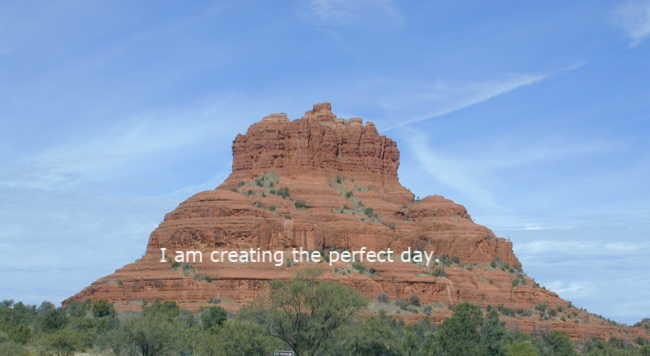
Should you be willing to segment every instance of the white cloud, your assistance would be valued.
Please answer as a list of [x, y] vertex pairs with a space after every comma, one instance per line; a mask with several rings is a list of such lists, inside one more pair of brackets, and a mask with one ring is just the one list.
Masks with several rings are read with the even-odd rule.
[[186, 199], [191, 196], [197, 193], [202, 191], [214, 189], [222, 183], [223, 183], [230, 173], [230, 172], [223, 171], [217, 173], [211, 177], [208, 181], [202, 183], [181, 188], [169, 193], [164, 196], [169, 197], [176, 197], [180, 199]]
[[403, 19], [390, 0], [311, 0], [303, 2], [301, 12], [308, 20], [313, 21], [314, 25], [323, 29], [334, 28], [358, 24], [367, 25], [374, 25], [401, 24]]
[[345, 6], [351, 2], [334, 0], [313, 0], [308, 2], [310, 12], [318, 18], [320, 22], [326, 22], [334, 26], [346, 24], [352, 21], [352, 15], [350, 9]]
[[639, 253], [644, 250], [648, 250], [649, 246], [648, 244], [640, 244], [620, 242], [613, 243], [607, 243], [603, 246], [605, 251], [612, 254], [623, 255], [634, 255]]
[[380, 105], [389, 110], [397, 109], [400, 113], [405, 112], [412, 108], [419, 112], [408, 119], [402, 120], [389, 127], [382, 129], [381, 133], [413, 123], [440, 117], [486, 101], [517, 89], [541, 82], [563, 72], [568, 72], [584, 67], [588, 62], [579, 62], [549, 73], [519, 73], [503, 75], [499, 79], [479, 81], [449, 81], [440, 79], [432, 83], [412, 82], [400, 83], [390, 82], [390, 86], [397, 90], [388, 92], [386, 97], [380, 98]]
[[217, 120], [215, 111], [227, 118], [232, 112], [224, 108], [220, 111], [216, 110], [217, 104], [212, 107], [165, 113], [152, 113], [121, 120], [112, 126], [99, 128], [95, 132], [72, 141], [21, 157], [0, 172], [0, 188], [31, 188], [45, 190], [52, 190], [71, 187], [88, 181], [107, 182], [116, 179], [124, 179], [124, 175], [135, 176], [134, 171], [144, 169], [154, 169], [169, 160], [176, 152], [198, 146], [204, 147], [209, 140], [230, 139], [235, 136], [241, 124], [233, 120]]
[[561, 296], [562, 298], [567, 299], [572, 299], [587, 296], [591, 294], [596, 288], [589, 284], [583, 281], [580, 282], [576, 281], [567, 281], [558, 280], [547, 283], [545, 287]]
[[646, 254], [650, 248], [650, 243], [622, 242], [613, 242], [593, 240], [589, 241], [571, 240], [559, 240], [547, 239], [518, 243], [517, 246], [517, 252], [523, 255], [556, 256], [559, 255], [570, 255], [576, 258], [591, 257], [600, 258], [609, 256], [612, 257], [630, 257], [635, 255]]
[[523, 231], [557, 230], [570, 230], [574, 227], [565, 219], [560, 219], [556, 218], [550, 219], [546, 217], [536, 216], [517, 216], [517, 213], [505, 212], [500, 215], [486, 215], [481, 217], [481, 223], [496, 231], [514, 232]]
[[590, 254], [596, 251], [595, 246], [589, 243], [580, 241], [568, 241], [546, 240], [535, 240], [537, 241], [526, 242], [517, 244], [517, 253], [524, 255], [540, 255], [547, 256], [561, 254], [571, 254], [577, 251], [583, 254], [588, 251]]
[[412, 150], [421, 164], [422, 169], [439, 181], [461, 192], [472, 199], [484, 205], [491, 207], [498, 207], [491, 192], [482, 186], [474, 177], [478, 177], [471, 170], [471, 165], [463, 164], [459, 159], [448, 157], [444, 157], [435, 151], [427, 144], [425, 135], [419, 134], [414, 134], [409, 141]]
[[621, 27], [624, 30], [631, 41], [630, 46], [633, 47], [637, 46], [650, 37], [650, 1], [646, 0], [642, 0], [640, 1], [628, 1], [616, 8], [614, 15], [614, 20], [617, 26]]
[[[619, 146], [613, 144], [591, 143], [581, 143], [569, 142], [568, 138], [564, 140], [540, 138], [538, 142], [526, 142], [524, 146], [516, 142], [509, 143], [504, 140], [500, 142], [497, 147], [486, 146], [481, 150], [463, 154], [459, 153], [449, 153], [442, 148], [438, 150], [428, 143], [429, 136], [421, 132], [409, 129], [408, 143], [418, 162], [418, 170], [423, 170], [438, 181], [462, 193], [469, 198], [485, 207], [494, 208], [505, 208], [498, 203], [492, 190], [500, 188], [504, 181], [503, 177], [514, 169], [526, 166], [533, 166], [555, 161], [565, 160], [577, 157], [583, 157], [613, 150]], [[572, 227], [571, 223], [545, 222], [534, 216], [523, 219], [512, 218], [496, 222], [499, 227], [510, 230], [566, 230]]]
[[426, 112], [406, 120], [400, 122], [390, 127], [381, 130], [382, 133], [391, 130], [413, 123], [443, 116], [470, 106], [481, 103], [498, 96], [512, 91], [522, 87], [537, 83], [549, 77], [551, 75], [539, 74], [520, 74], [499, 80], [482, 82], [450, 83], [443, 81], [439, 81], [430, 88], [417, 93], [411, 93], [397, 102], [393, 100], [391, 105], [404, 106], [408, 106], [414, 104], [414, 102], [425, 103], [427, 107], [435, 107], [432, 111]]

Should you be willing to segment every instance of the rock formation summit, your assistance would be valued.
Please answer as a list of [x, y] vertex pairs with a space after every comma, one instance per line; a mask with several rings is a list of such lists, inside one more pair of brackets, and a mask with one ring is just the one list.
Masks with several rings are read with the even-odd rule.
[[[66, 301], [104, 298], [115, 303], [118, 310], [138, 309], [144, 301], [173, 300], [191, 311], [219, 300], [226, 309], [235, 310], [268, 289], [268, 280], [292, 278], [298, 270], [309, 267], [324, 268], [323, 278], [349, 285], [371, 299], [385, 292], [393, 300], [417, 298], [422, 305], [430, 305], [435, 320], [451, 316], [448, 306], [465, 301], [486, 307], [499, 306], [514, 316], [508, 323], [529, 331], [541, 324], [563, 330], [573, 337], [596, 336], [617, 332], [614, 326], [583, 321], [594, 316], [572, 306], [525, 275], [509, 241], [496, 237], [491, 230], [474, 222], [463, 206], [437, 195], [418, 199], [398, 181], [399, 151], [394, 141], [379, 134], [373, 123], [358, 118], [342, 119], [333, 114], [329, 103], [317, 104], [300, 119], [290, 121], [285, 114], [273, 114], [250, 126], [246, 133], [237, 136], [232, 144], [233, 162], [231, 175], [218, 188], [195, 194], [166, 215], [163, 222], [152, 232], [143, 258], [99, 279]], [[292, 248], [313, 251], [357, 251], [364, 248], [371, 251], [394, 250], [395, 262], [332, 263], [294, 262], [289, 259]], [[284, 260], [279, 267], [276, 262], [211, 262], [212, 251], [251, 251], [284, 251]], [[402, 261], [399, 253], [410, 250], [435, 254], [436, 261], [427, 265], [423, 262]], [[175, 251], [202, 251], [203, 261], [174, 262]], [[424, 311], [414, 308], [394, 312], [414, 318], [421, 317]], [[557, 312], [542, 316], [536, 309], [540, 304]], [[164, 247], [166, 259], [160, 254]]]

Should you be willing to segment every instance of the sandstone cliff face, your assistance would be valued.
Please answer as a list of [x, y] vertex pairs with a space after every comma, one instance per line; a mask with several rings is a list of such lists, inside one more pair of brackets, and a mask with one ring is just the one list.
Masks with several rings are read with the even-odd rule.
[[[97, 281], [66, 301], [104, 298], [115, 303], [118, 310], [138, 308], [142, 300], [174, 300], [193, 311], [219, 297], [224, 307], [234, 310], [268, 289], [268, 280], [293, 277], [300, 268], [319, 267], [325, 269], [324, 277], [352, 286], [373, 299], [385, 292], [394, 300], [419, 296], [422, 303], [432, 305], [436, 318], [450, 316], [447, 306], [465, 301], [485, 306], [502, 306], [523, 311], [521, 320], [513, 319], [524, 330], [548, 326], [566, 330], [572, 337], [599, 336], [606, 332], [621, 333], [612, 326], [583, 322], [589, 315], [572, 307], [554, 293], [541, 288], [523, 273], [509, 241], [496, 237], [490, 229], [474, 223], [464, 207], [440, 196], [431, 196], [418, 200], [398, 182], [399, 151], [395, 142], [379, 134], [373, 124], [357, 118], [348, 120], [336, 118], [329, 103], [318, 104], [301, 119], [291, 121], [283, 114], [270, 115], [250, 127], [245, 135], [238, 135], [233, 142], [233, 173], [215, 190], [199, 192], [181, 204], [151, 233], [145, 257]], [[210, 262], [211, 251], [269, 250], [285, 252], [285, 258], [291, 249], [300, 248], [312, 251], [358, 250], [363, 247], [376, 251], [391, 249], [396, 254], [409, 249], [434, 253], [439, 262], [428, 265], [397, 259], [394, 263], [363, 262], [362, 266], [345, 263], [284, 263], [278, 267], [274, 263]], [[541, 303], [583, 320], [579, 325], [562, 313], [539, 323], [540, 316], [525, 317]], [[204, 261], [181, 265], [171, 264], [176, 250], [203, 251]], [[161, 248], [165, 248], [170, 259], [161, 262]]]
[[304, 118], [292, 122], [283, 114], [274, 114], [251, 126], [245, 135], [238, 135], [233, 144], [233, 172], [296, 172], [300, 170], [309, 170], [311, 174], [328, 175], [349, 172], [355, 172], [369, 178], [380, 178], [390, 184], [399, 184], [397, 180], [397, 169], [399, 165], [399, 152], [395, 142], [384, 136], [380, 136], [373, 123], [368, 123], [364, 126], [361, 119], [355, 118], [349, 120], [339, 119], [331, 112], [329, 103], [315, 105], [313, 110], [307, 112]]

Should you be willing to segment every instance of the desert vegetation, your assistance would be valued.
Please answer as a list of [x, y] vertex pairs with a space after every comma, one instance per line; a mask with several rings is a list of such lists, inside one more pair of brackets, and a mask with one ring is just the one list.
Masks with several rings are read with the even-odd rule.
[[[464, 302], [453, 307], [453, 315], [440, 324], [435, 324], [426, 316], [416, 323], [406, 324], [381, 310], [376, 314], [366, 307], [371, 303], [357, 291], [337, 283], [320, 280], [318, 271], [308, 270], [299, 273], [293, 281], [271, 281], [270, 292], [231, 315], [219, 305], [208, 306], [193, 314], [182, 309], [173, 301], [145, 303], [140, 312], [116, 313], [112, 304], [104, 300], [76, 302], [58, 308], [48, 301], [36, 306], [5, 300], [0, 305], [0, 355], [95, 355], [188, 355], [272, 355], [274, 350], [293, 350], [296, 355], [582, 355], [650, 355], [650, 349], [642, 338], [631, 343], [616, 338], [586, 340], [576, 343], [562, 332], [551, 330], [541, 331], [531, 335], [506, 329], [499, 315], [513, 312], [505, 308], [483, 308]], [[407, 300], [399, 300], [394, 303], [398, 308], [421, 308], [419, 296], [413, 295]], [[377, 303], [392, 304], [388, 295], [384, 293], [378, 295]], [[537, 309], [552, 314], [548, 307], [540, 304]]]

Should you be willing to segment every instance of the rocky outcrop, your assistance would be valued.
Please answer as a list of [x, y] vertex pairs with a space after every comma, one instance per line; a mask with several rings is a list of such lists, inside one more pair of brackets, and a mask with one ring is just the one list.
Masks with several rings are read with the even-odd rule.
[[[600, 336], [605, 331], [620, 334], [615, 326], [590, 329], [583, 319], [590, 317], [553, 293], [540, 287], [523, 273], [509, 241], [496, 237], [490, 229], [474, 223], [464, 207], [440, 196], [429, 196], [419, 200], [398, 182], [399, 151], [395, 142], [379, 134], [373, 124], [357, 118], [342, 120], [332, 113], [330, 103], [323, 103], [306, 112], [303, 118], [290, 121], [285, 114], [273, 114], [252, 125], [244, 135], [238, 135], [233, 142], [233, 172], [218, 188], [193, 195], [166, 215], [163, 222], [151, 233], [145, 257], [97, 281], [66, 301], [103, 298], [116, 303], [117, 310], [137, 309], [143, 300], [174, 300], [187, 309], [195, 310], [219, 298], [224, 307], [234, 310], [267, 289], [269, 280], [292, 277], [301, 268], [317, 267], [325, 269], [323, 277], [353, 286], [372, 299], [385, 292], [393, 300], [418, 296], [423, 304], [431, 305], [436, 317], [449, 316], [447, 306], [466, 301], [485, 306], [500, 306], [520, 311], [513, 320], [524, 328], [581, 319], [580, 325], [566, 324], [573, 336]], [[358, 250], [365, 248], [374, 251], [394, 251], [394, 262], [332, 263], [294, 262], [287, 259], [294, 248], [325, 253], [331, 251]], [[212, 262], [209, 257], [213, 251], [259, 251], [283, 252], [282, 261], [252, 262]], [[403, 251], [431, 253], [436, 260], [428, 263], [401, 259]], [[174, 263], [176, 251], [191, 251], [202, 252], [203, 260]], [[560, 312], [553, 316], [540, 316], [535, 308], [541, 304]]]
[[364, 126], [361, 119], [355, 118], [349, 120], [337, 118], [331, 111], [330, 103], [316, 104], [313, 110], [306, 112], [304, 118], [290, 122], [285, 114], [271, 114], [250, 127], [245, 135], [238, 135], [233, 144], [233, 173], [260, 173], [269, 172], [286, 173], [308, 171], [314, 175], [334, 175], [352, 172], [370, 178], [379, 178], [391, 184], [398, 184], [397, 171], [399, 164], [399, 152], [394, 141], [384, 136], [379, 135], [374, 125], [370, 121]]

